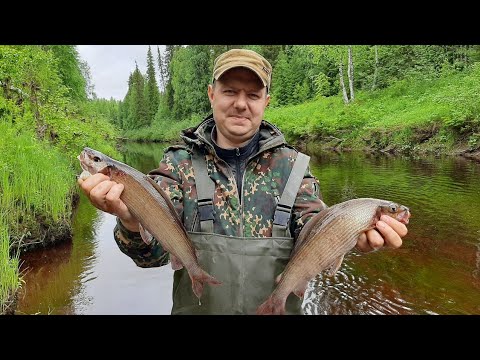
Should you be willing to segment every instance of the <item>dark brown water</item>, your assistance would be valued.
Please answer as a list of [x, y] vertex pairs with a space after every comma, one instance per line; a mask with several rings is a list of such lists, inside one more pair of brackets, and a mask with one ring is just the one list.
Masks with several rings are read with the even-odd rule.
[[[332, 279], [320, 274], [311, 282], [303, 306], [307, 314], [480, 314], [480, 164], [460, 158], [432, 158], [394, 157], [383, 155], [346, 154], [329, 153], [312, 155], [312, 171], [319, 180], [324, 200], [329, 205], [354, 197], [375, 197], [395, 201], [409, 206], [413, 214], [401, 249], [386, 249], [367, 254], [350, 252], [336, 275]], [[114, 217], [95, 210], [83, 196], [75, 217], [73, 241], [50, 249], [26, 254], [22, 257], [25, 274], [24, 292], [18, 307], [17, 314], [170, 314], [171, 292], [173, 271], [169, 265], [161, 268], [141, 269], [120, 252], [113, 239]], [[158, 164], [164, 149], [162, 145], [132, 145], [125, 149], [123, 161], [146, 173]]]

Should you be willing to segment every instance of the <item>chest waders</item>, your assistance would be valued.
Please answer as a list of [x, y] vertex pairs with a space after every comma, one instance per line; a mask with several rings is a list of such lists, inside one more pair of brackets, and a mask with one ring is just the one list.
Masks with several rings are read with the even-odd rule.
[[[192, 159], [195, 175], [201, 232], [187, 232], [197, 250], [198, 259], [202, 269], [223, 283], [217, 286], [205, 285], [200, 302], [193, 292], [191, 280], [184, 267], [174, 273], [172, 314], [254, 314], [258, 306], [263, 303], [275, 288], [275, 279], [283, 270], [288, 262], [293, 245], [293, 239], [290, 234], [289, 222], [296, 195], [307, 168], [310, 157], [299, 152], [297, 158], [275, 212], [271, 238], [247, 237], [232, 237], [213, 233], [214, 210], [213, 203], [215, 184], [208, 175], [204, 155], [193, 155]], [[301, 307], [303, 301], [292, 293], [286, 300], [286, 314], [303, 314]]]

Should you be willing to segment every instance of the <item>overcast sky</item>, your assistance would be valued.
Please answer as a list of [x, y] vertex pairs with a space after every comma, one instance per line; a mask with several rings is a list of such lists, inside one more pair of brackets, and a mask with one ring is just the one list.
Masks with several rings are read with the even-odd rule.
[[[87, 62], [90, 68], [91, 75], [94, 86], [94, 91], [98, 98], [104, 98], [109, 99], [112, 97], [117, 100], [123, 100], [128, 90], [128, 80], [129, 76], [134, 70], [136, 61], [142, 74], [146, 73], [147, 54], [149, 45], [77, 45], [77, 49], [81, 58]], [[158, 77], [157, 50], [157, 45], [150, 45], [155, 65], [155, 71]], [[163, 56], [165, 45], [158, 45]]]

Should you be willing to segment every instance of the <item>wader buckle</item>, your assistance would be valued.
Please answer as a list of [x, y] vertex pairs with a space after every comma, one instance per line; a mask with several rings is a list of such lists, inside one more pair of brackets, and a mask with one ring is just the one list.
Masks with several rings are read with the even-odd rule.
[[202, 199], [197, 202], [201, 221], [210, 220], [214, 220], [214, 214], [213, 201], [210, 199]]
[[289, 221], [291, 214], [291, 207], [286, 205], [280, 204], [278, 204], [274, 215], [274, 220], [273, 224], [281, 226], [286, 227]]

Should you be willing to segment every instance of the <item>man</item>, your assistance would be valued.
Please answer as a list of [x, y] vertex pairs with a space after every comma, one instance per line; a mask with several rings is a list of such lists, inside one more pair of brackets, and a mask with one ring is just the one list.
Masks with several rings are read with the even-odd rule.
[[[264, 111], [269, 102], [272, 68], [267, 60], [254, 51], [233, 48], [215, 59], [212, 84], [208, 86], [208, 96], [214, 113], [196, 127], [184, 130], [181, 135], [186, 145], [167, 148], [158, 168], [149, 173], [155, 179], [170, 197], [198, 252], [199, 261], [203, 269], [223, 283], [219, 286], [206, 286], [200, 301], [194, 296], [186, 269], [176, 270], [174, 277], [172, 314], [251, 314], [268, 296], [275, 286], [274, 279], [285, 267], [294, 242], [305, 223], [326, 206], [321, 199], [318, 182], [308, 168], [308, 158], [287, 144], [281, 132], [274, 126], [263, 119]], [[156, 240], [149, 242], [143, 241], [139, 232], [139, 224], [120, 199], [124, 186], [111, 181], [105, 175], [97, 174], [79, 183], [95, 207], [118, 216], [114, 234], [118, 247], [140, 267], [162, 266], [168, 263], [168, 255]], [[408, 233], [405, 225], [389, 217], [382, 217], [374, 229], [358, 237], [357, 248], [366, 252], [385, 246], [396, 248], [402, 245], [401, 238]], [[301, 314], [301, 300], [291, 293], [286, 303], [287, 313]]]

